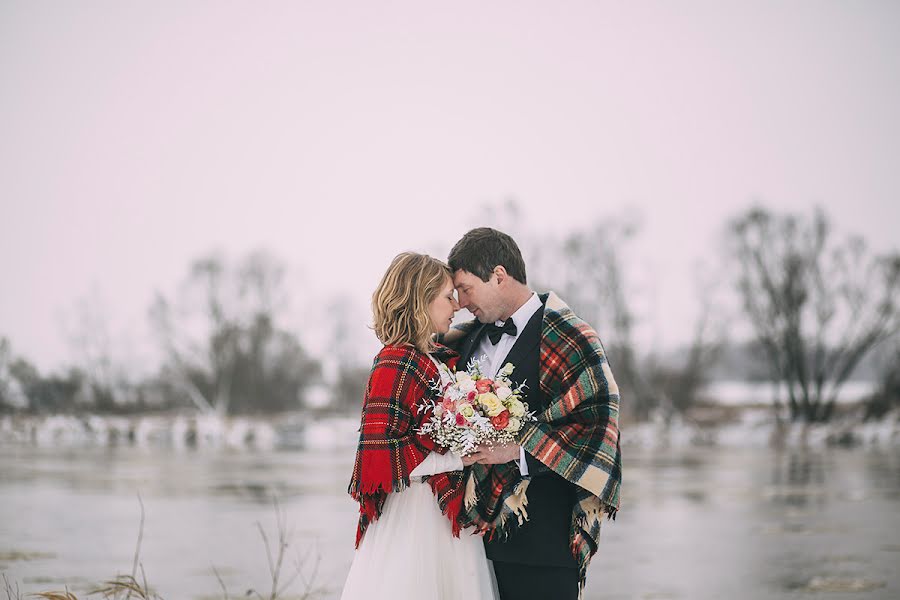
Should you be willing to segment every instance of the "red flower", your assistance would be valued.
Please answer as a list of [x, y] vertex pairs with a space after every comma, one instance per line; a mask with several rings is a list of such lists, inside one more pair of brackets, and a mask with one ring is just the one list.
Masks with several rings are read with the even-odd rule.
[[470, 391], [467, 395], [467, 401], [471, 403], [475, 400], [476, 396], [477, 395], [475, 391]]
[[481, 394], [491, 391], [491, 387], [494, 383], [493, 380], [486, 378], [482, 378], [475, 382], [476, 389], [480, 395]]
[[509, 422], [510, 414], [508, 410], [505, 410], [493, 417], [491, 417], [491, 422], [495, 430], [501, 431], [507, 426]]
[[462, 414], [458, 413], [457, 412], [455, 418], [457, 426], [463, 426], [467, 424], [467, 422], [465, 418]]

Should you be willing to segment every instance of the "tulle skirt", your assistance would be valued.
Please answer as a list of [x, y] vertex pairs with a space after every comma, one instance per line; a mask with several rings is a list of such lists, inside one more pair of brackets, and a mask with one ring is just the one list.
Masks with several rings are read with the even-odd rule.
[[492, 568], [486, 558], [481, 537], [464, 530], [458, 539], [452, 536], [451, 523], [441, 512], [430, 486], [414, 480], [406, 490], [388, 495], [382, 514], [376, 522], [370, 524], [356, 552], [340, 600], [495, 600], [499, 598]]

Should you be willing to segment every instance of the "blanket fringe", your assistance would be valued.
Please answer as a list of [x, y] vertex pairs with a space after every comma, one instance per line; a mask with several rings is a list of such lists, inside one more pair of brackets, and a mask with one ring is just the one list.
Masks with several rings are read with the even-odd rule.
[[466, 479], [464, 499], [464, 506], [466, 511], [471, 510], [476, 505], [478, 498], [474, 477], [469, 474]]
[[516, 485], [512, 494], [504, 502], [510, 509], [517, 518], [519, 527], [528, 520], [527, 507], [528, 501], [526, 492], [531, 478], [522, 478]]
[[[505, 541], [514, 530], [529, 520], [527, 509], [528, 502], [527, 491], [530, 479], [526, 477], [516, 483], [512, 493], [503, 503], [499, 512], [490, 523], [482, 522], [470, 515], [464, 516], [461, 523], [462, 527], [473, 527], [473, 534], [482, 535], [489, 541]], [[477, 487], [474, 482], [474, 478], [470, 476], [466, 484], [466, 492], [464, 500], [464, 514], [473, 509], [477, 502]]]

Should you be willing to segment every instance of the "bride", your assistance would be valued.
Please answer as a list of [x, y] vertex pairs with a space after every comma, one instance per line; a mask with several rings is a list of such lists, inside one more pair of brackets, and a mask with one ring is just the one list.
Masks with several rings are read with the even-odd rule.
[[424, 415], [416, 410], [439, 377], [438, 360], [453, 366], [458, 356], [447, 348], [433, 342], [433, 334], [447, 332], [458, 306], [449, 269], [443, 262], [426, 255], [405, 252], [394, 259], [373, 295], [374, 332], [384, 346], [375, 358], [363, 402], [359, 442], [349, 492], [360, 506], [355, 555], [341, 596], [342, 600], [497, 600], [496, 585], [479, 536], [460, 533], [456, 518], [462, 506], [463, 486], [462, 468], [474, 461], [439, 449], [428, 437], [416, 434]]

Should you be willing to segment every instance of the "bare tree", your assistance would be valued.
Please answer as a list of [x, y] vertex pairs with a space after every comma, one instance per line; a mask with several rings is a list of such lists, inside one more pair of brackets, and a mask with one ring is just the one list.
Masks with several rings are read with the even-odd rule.
[[0, 410], [9, 409], [19, 409], [28, 407], [29, 400], [23, 389], [22, 384], [13, 372], [13, 368], [15, 361], [10, 342], [6, 337], [0, 337]]
[[366, 384], [371, 370], [371, 361], [361, 360], [357, 349], [358, 339], [353, 333], [360, 329], [362, 320], [355, 309], [350, 297], [346, 295], [337, 295], [329, 303], [327, 309], [330, 324], [329, 339], [329, 352], [334, 368], [334, 380], [331, 389], [331, 407], [336, 409], [357, 411], [361, 406]]
[[707, 294], [695, 327], [694, 337], [688, 350], [673, 364], [665, 363], [652, 353], [638, 351], [635, 340], [635, 328], [641, 321], [634, 308], [635, 286], [634, 277], [629, 275], [626, 259], [641, 228], [639, 215], [632, 213], [602, 218], [558, 237], [532, 234], [525, 228], [523, 214], [515, 200], [511, 199], [499, 204], [485, 207], [483, 214], [488, 223], [505, 223], [528, 259], [529, 282], [534, 289], [555, 289], [578, 315], [594, 327], [602, 339], [619, 387], [627, 401], [622, 404], [622, 412], [638, 419], [647, 419], [653, 411], [662, 408], [666, 416], [687, 410], [705, 384], [711, 363], [716, 359], [716, 348], [721, 346], [721, 333], [717, 327], [718, 316]]
[[33, 412], [52, 412], [71, 411], [75, 409], [74, 400], [79, 390], [85, 386], [83, 371], [72, 369], [65, 373], [42, 375], [36, 366], [23, 357], [13, 353], [11, 345], [8, 339], [0, 336], [0, 410], [12, 409]]
[[141, 401], [140, 388], [134, 375], [130, 373], [122, 352], [124, 345], [120, 342], [115, 344], [109, 328], [109, 309], [99, 289], [94, 286], [88, 294], [78, 299], [62, 323], [74, 358], [75, 369], [80, 375], [81, 385], [75, 399], [76, 403], [103, 411], [116, 411], [135, 406]]
[[870, 256], [863, 240], [854, 236], [835, 241], [828, 217], [818, 208], [809, 220], [793, 215], [777, 215], [757, 206], [731, 221], [729, 229], [732, 252], [738, 268], [737, 284], [745, 312], [764, 352], [774, 379], [785, 384], [792, 419], [813, 422], [830, 420], [841, 387], [867, 352], [900, 329], [900, 314], [897, 303], [900, 286], [900, 255]]
[[622, 256], [639, 230], [637, 220], [608, 218], [598, 221], [587, 229], [573, 231], [540, 252], [538, 262], [544, 275], [576, 313], [594, 327], [602, 338], [620, 388], [629, 399], [622, 409], [639, 419], [646, 419], [659, 404], [660, 399], [638, 365], [639, 358], [634, 343], [635, 315], [633, 311]]
[[320, 376], [319, 363], [308, 356], [295, 335], [279, 327], [280, 315], [288, 300], [283, 287], [284, 267], [274, 258], [262, 251], [248, 256], [235, 267], [230, 267], [221, 256], [211, 255], [194, 262], [175, 302], [159, 294], [151, 309], [151, 320], [167, 357], [164, 375], [172, 380], [199, 410], [221, 414], [286, 409], [299, 406], [303, 390]]
[[228, 413], [236, 352], [238, 323], [235, 316], [229, 314], [225, 307], [228, 301], [223, 283], [225, 268], [222, 256], [212, 255], [197, 260], [191, 265], [188, 278], [181, 288], [179, 306], [175, 305], [159, 293], [151, 308], [150, 317], [168, 358], [167, 373], [182, 388], [196, 408], [204, 412]]
[[699, 264], [695, 272], [695, 292], [699, 312], [694, 323], [691, 340], [684, 350], [679, 352], [674, 361], [662, 362], [651, 352], [642, 362], [651, 394], [658, 398], [664, 418], [668, 421], [676, 414], [686, 414], [696, 403], [702, 391], [709, 383], [711, 371], [726, 343], [725, 315], [718, 304], [717, 292], [719, 285], [717, 273], [707, 265]]
[[866, 400], [865, 415], [865, 420], [882, 418], [892, 410], [900, 409], [900, 336], [893, 338], [893, 343], [888, 346], [888, 351], [882, 361], [877, 390]]

